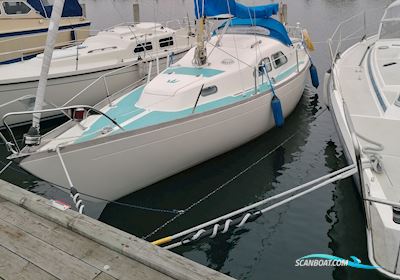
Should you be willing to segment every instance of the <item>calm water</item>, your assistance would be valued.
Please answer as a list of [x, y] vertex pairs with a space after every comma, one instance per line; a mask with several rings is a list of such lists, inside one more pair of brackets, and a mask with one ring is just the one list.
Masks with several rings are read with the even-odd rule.
[[[320, 93], [308, 86], [296, 111], [286, 121], [284, 128], [273, 130], [246, 145], [119, 200], [120, 202], [167, 209], [184, 209], [204, 196], [292, 136], [294, 137], [248, 172], [150, 238], [150, 240], [172, 234], [296, 186], [338, 169], [346, 165], [339, 140], [329, 112], [325, 110], [318, 97]], [[364, 263], [368, 263], [362, 208], [352, 180], [347, 179], [327, 187], [279, 208], [240, 229], [220, 236], [214, 240], [206, 239], [194, 245], [178, 248], [175, 252], [200, 263], [239, 279], [385, 279], [377, 273], [349, 268], [298, 268], [294, 266], [296, 259], [311, 253], [322, 253], [335, 255], [347, 259], [351, 256], [357, 256]], [[369, 31], [377, 30], [377, 16], [390, 1], [372, 0], [289, 0], [289, 21], [293, 24], [300, 22], [307, 27], [318, 49], [312, 54], [322, 79], [324, 71], [329, 68], [328, 50], [325, 42], [340, 21], [365, 9], [376, 9], [370, 19]], [[171, 218], [172, 214], [157, 213], [134, 209], [113, 204], [91, 203], [89, 214], [109, 224], [139, 236], [144, 236]], [[46, 183], [25, 174], [14, 166], [3, 175], [5, 179], [50, 198], [69, 198], [65, 194], [51, 187]], [[160, 7], [154, 11], [151, 1], [143, 1], [142, 20], [163, 19], [179, 15], [184, 16], [191, 8], [190, 4], [175, 6], [183, 1], [159, 0]], [[246, 1], [257, 4], [270, 1]], [[2, 148], [1, 153], [3, 162], [6, 154]]]

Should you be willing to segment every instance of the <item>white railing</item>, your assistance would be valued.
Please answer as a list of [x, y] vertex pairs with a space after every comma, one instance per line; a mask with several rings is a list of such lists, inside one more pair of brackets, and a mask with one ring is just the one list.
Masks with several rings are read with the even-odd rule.
[[[38, 54], [44, 51], [45, 45], [36, 46], [27, 48], [20, 48], [15, 50], [9, 51], [0, 52], [0, 56], [11, 57], [10, 59], [14, 59], [18, 58], [22, 61], [24, 60], [25, 56]], [[19, 45], [19, 43], [23, 44], [22, 40], [25, 40], [37, 36], [37, 34], [32, 34], [24, 36], [23, 38], [20, 37], [7, 39], [0, 41], [0, 44], [4, 46], [5, 44], [10, 43]], [[81, 44], [84, 40], [74, 39], [76, 40], [63, 41], [56, 44], [56, 48], [65, 48], [70, 47]], [[78, 36], [77, 32], [88, 31], [90, 29], [84, 29], [80, 28], [75, 30], [59, 30], [59, 34], [75, 32], [75, 36]]]
[[111, 71], [104, 74], [99, 77], [67, 101], [61, 106], [63, 107], [68, 106], [71, 102], [75, 100], [82, 95], [83, 95], [90, 89], [96, 85], [101, 82], [103, 84], [104, 88], [105, 96], [109, 101], [110, 104], [112, 101], [110, 98], [119, 92], [126, 89], [136, 85], [138, 84], [146, 78], [144, 77], [140, 77], [139, 80], [114, 93], [110, 93], [108, 84], [107, 80], [107, 76], [114, 75], [131, 67], [135, 66], [143, 62], [139, 61], [136, 61], [133, 63], [125, 66]]
[[[14, 56], [10, 59], [20, 58], [21, 61], [23, 61], [25, 56], [29, 55], [33, 55], [41, 53], [45, 47], [44, 45], [27, 48], [21, 48], [17, 50], [10, 51], [4, 52], [0, 52], [0, 56]], [[189, 32], [190, 28], [195, 28], [194, 22], [187, 18], [170, 20], [162, 23], [154, 23], [173, 29], [180, 29], [187, 28]], [[97, 33], [103, 31], [109, 31], [116, 27], [123, 26], [128, 26], [133, 25], [139, 22], [124, 22], [102, 30], [97, 30], [80, 28], [74, 31], [76, 32], [81, 31], [94, 31]], [[56, 44], [56, 48], [62, 48], [62, 49], [79, 45], [85, 40], [79, 40], [74, 40], [66, 41]], [[12, 38], [10, 39], [2, 40], [0, 44], [8, 43], [13, 41], [17, 42], [22, 38]], [[60, 30], [58, 34], [68, 32], [70, 34], [71, 30]], [[37, 36], [38, 35], [33, 34], [31, 35], [24, 36], [24, 39]], [[78, 62], [79, 51], [77, 51], [77, 60]], [[133, 35], [135, 36], [133, 29], [132, 31]], [[145, 37], [148, 34], [144, 34]]]
[[286, 29], [290, 38], [298, 41], [302, 41], [304, 40], [303, 35], [303, 31], [304, 29], [299, 25], [295, 26], [286, 26]]
[[339, 23], [332, 35], [328, 40], [329, 52], [331, 60], [332, 66], [341, 52], [342, 52], [350, 46], [354, 44], [357, 40], [361, 41], [368, 38], [370, 36], [377, 33], [379, 26], [380, 19], [382, 16], [385, 7], [381, 7], [379, 8], [371, 9], [363, 11]]
[[344, 42], [349, 41], [357, 39], [361, 40], [366, 38], [367, 34], [366, 12], [364, 11], [351, 17], [346, 20], [341, 22], [336, 28], [331, 37], [328, 39], [329, 51], [332, 63], [333, 63], [342, 50], [343, 45], [344, 47]]
[[[160, 22], [155, 22], [155, 24], [160, 24], [165, 27], [173, 29], [177, 29], [184, 28], [190, 25], [190, 26], [194, 26], [194, 21], [187, 17], [186, 17], [182, 19], [177, 19]], [[132, 26], [138, 24], [142, 23], [141, 22], [137, 22], [131, 21], [133, 22], [124, 22], [117, 24], [105, 29], [105, 31], [109, 31], [113, 29], [114, 28], [122, 26]]]

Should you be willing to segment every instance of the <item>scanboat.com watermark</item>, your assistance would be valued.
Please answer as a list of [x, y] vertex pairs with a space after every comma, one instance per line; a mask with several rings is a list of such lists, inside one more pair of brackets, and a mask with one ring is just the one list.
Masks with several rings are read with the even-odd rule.
[[296, 267], [350, 267], [362, 269], [376, 269], [380, 266], [374, 266], [362, 264], [360, 259], [354, 256], [349, 257], [353, 260], [348, 260], [335, 256], [324, 254], [311, 254], [298, 259], [294, 262]]

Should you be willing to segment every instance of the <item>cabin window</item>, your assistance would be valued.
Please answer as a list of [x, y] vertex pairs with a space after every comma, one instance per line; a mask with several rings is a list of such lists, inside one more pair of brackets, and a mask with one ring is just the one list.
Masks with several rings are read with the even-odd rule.
[[138, 53], [143, 52], [146, 50], [149, 51], [153, 49], [152, 44], [151, 42], [147, 42], [145, 43], [139, 43], [134, 50], [134, 53]]
[[49, 6], [52, 5], [50, 6], [54, 5], [54, 0], [41, 0], [41, 2], [42, 2], [44, 6]]
[[169, 46], [173, 46], [174, 44], [173, 37], [168, 37], [166, 38], [160, 39], [159, 42], [161, 48], [167, 47]]
[[379, 38], [382, 39], [399, 39], [400, 37], [400, 21], [396, 20], [390, 20], [386, 21], [383, 21], [381, 26], [381, 30]]
[[260, 76], [265, 74], [265, 70], [266, 70], [268, 74], [268, 72], [272, 71], [272, 67], [271, 63], [270, 58], [268, 58], [268, 57], [261, 60], [258, 66], [259, 76]]
[[204, 96], [208, 96], [214, 94], [218, 91], [218, 88], [215, 86], [211, 86], [203, 88], [201, 92], [201, 96], [206, 97]]
[[284, 52], [278, 52], [272, 55], [272, 57], [273, 63], [275, 68], [278, 68], [282, 66], [288, 62], [288, 61], [287, 57], [282, 53]]
[[26, 14], [30, 12], [30, 7], [23, 2], [4, 2], [3, 5], [5, 13], [9, 15], [24, 14]]

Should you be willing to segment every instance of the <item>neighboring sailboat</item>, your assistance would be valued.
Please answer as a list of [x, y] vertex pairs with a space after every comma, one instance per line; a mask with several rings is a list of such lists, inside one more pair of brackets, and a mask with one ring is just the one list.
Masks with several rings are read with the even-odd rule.
[[[400, 153], [398, 137], [400, 129], [400, 81], [399, 77], [400, 63], [400, 1], [397, 0], [388, 7], [381, 21], [379, 33], [369, 38], [364, 33], [361, 41], [342, 53], [335, 52], [331, 43], [331, 49], [333, 64], [330, 72], [326, 74], [324, 97], [331, 112], [344, 149], [347, 160], [353, 163], [357, 163], [359, 168], [359, 175], [355, 180], [358, 186], [365, 212], [369, 260], [380, 272], [393, 279], [400, 279]], [[354, 22], [365, 22], [366, 18], [364, 13], [364, 20], [361, 15], [355, 16], [339, 26], [335, 35], [345, 38], [346, 24], [350, 25], [349, 30], [355, 30]], [[336, 38], [332, 38], [331, 42], [335, 42]]]
[[[10, 158], [18, 162], [22, 168], [43, 179], [61, 186], [70, 187], [69, 177], [82, 194], [89, 194], [105, 199], [114, 200], [239, 146], [251, 140], [277, 125], [282, 125], [285, 117], [293, 111], [302, 95], [310, 65], [310, 59], [305, 48], [300, 26], [291, 30], [299, 36], [290, 37], [284, 25], [270, 16], [278, 14], [279, 4], [254, 7], [247, 7], [230, 0], [229, 6], [224, 1], [204, 1], [207, 6], [199, 8], [197, 32], [198, 44], [181, 59], [161, 73], [146, 85], [141, 86], [126, 94], [119, 94], [97, 105], [100, 115], [86, 113], [82, 121], [82, 113], [77, 120], [68, 122], [47, 134], [35, 145], [30, 143], [21, 150], [8, 144], [15, 152]], [[206, 32], [207, 18], [218, 16], [221, 20], [221, 14], [225, 14], [220, 28]], [[203, 40], [210, 34], [214, 34], [208, 42]]]
[[[149, 73], [144, 67], [143, 62], [153, 61], [153, 72], [164, 70], [169, 56], [173, 53], [173, 60], [177, 60], [192, 47], [193, 38], [190, 34], [188, 27], [183, 27], [177, 30], [172, 29], [158, 23], [144, 23], [116, 26], [87, 39], [81, 45], [54, 50], [46, 90], [46, 108], [53, 108], [57, 106], [80, 104], [94, 105], [109, 95], [136, 83]], [[6, 65], [0, 65], [0, 117], [9, 112], [32, 110], [43, 60], [43, 53], [29, 60]], [[30, 116], [22, 115], [9, 120], [11, 125], [24, 124], [30, 121]], [[44, 119], [61, 115], [59, 111], [43, 115]], [[75, 97], [79, 92], [84, 90], [84, 94]], [[93, 86], [88, 87], [91, 83], [97, 83]]]
[[[52, 5], [48, 4], [48, 0], [0, 0], [0, 64], [11, 63], [31, 58], [39, 53], [43, 52], [52, 9]], [[82, 8], [77, 0], [67, 0], [65, 6], [60, 23], [60, 31], [57, 40], [57, 47], [67, 46], [85, 40], [89, 35], [90, 22], [83, 16]]]

